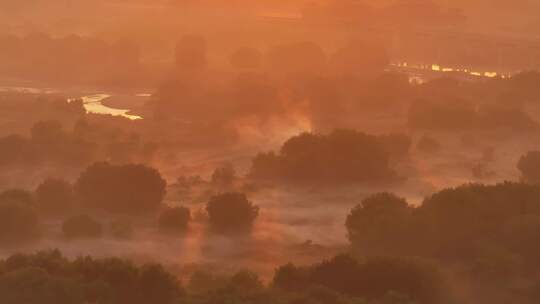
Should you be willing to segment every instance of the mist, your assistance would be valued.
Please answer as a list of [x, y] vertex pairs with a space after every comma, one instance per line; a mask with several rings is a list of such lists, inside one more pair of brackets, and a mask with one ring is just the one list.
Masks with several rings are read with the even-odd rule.
[[247, 1], [134, 0], [130, 1], [0, 0], [0, 302], [5, 303], [123, 303], [364, 303], [368, 304], [537, 303], [540, 295], [538, 262], [540, 154], [540, 74], [539, 5], [534, 1], [345, 0]]

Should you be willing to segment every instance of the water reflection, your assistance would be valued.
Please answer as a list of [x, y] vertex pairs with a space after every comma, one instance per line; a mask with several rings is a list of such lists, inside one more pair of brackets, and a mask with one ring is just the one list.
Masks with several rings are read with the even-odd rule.
[[411, 76], [410, 80], [415, 82], [422, 83], [427, 79], [422, 78], [422, 73], [432, 72], [441, 73], [448, 73], [452, 72], [456, 73], [460, 73], [466, 76], [471, 76], [485, 78], [496, 78], [494, 77], [508, 78], [512, 76], [507, 73], [503, 73], [491, 71], [484, 71], [486, 72], [471, 70], [473, 69], [463, 68], [448, 67], [438, 64], [433, 64], [429, 65], [423, 64], [412, 64], [405, 62], [392, 63], [391, 66], [398, 69], [403, 70]]
[[112, 96], [107, 94], [95, 94], [81, 97], [83, 104], [85, 108], [88, 113], [104, 114], [123, 117], [132, 120], [139, 120], [143, 118], [137, 115], [133, 115], [127, 114], [131, 111], [127, 109], [118, 109], [106, 106], [101, 102], [104, 100]]
[[[79, 97], [82, 101], [85, 109], [88, 113], [100, 114], [124, 117], [131, 120], [138, 120], [143, 119], [141, 116], [128, 114], [131, 110], [127, 109], [120, 109], [107, 106], [102, 103], [105, 99], [114, 96], [107, 94], [94, 94], [90, 95]], [[31, 87], [9, 86], [0, 86], [0, 92], [15, 92], [31, 94], [59, 94], [60, 90], [49, 88], [35, 88]], [[134, 95], [137, 97], [150, 97], [152, 94], [143, 93]], [[69, 98], [68, 101], [69, 103], [77, 98]]]

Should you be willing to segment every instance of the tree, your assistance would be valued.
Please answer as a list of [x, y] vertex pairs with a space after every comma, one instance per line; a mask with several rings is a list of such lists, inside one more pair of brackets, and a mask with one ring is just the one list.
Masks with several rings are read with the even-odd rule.
[[163, 210], [159, 216], [158, 221], [158, 227], [162, 232], [169, 233], [181, 233], [185, 232], [188, 228], [189, 222], [191, 218], [190, 210], [185, 207], [168, 207]]
[[157, 211], [161, 205], [165, 192], [166, 183], [157, 170], [143, 165], [112, 165], [105, 162], [94, 164], [87, 168], [81, 175], [77, 181], [75, 188], [83, 204], [89, 207], [100, 209], [114, 213], [122, 213], [132, 215], [141, 215]]
[[80, 257], [75, 260], [67, 260], [58, 250], [40, 252], [33, 254], [17, 254], [0, 261], [0, 297], [2, 304], [17, 304], [21, 303], [36, 304], [69, 304], [92, 303], [100, 304], [119, 303], [148, 304], [148, 303], [165, 304], [179, 303], [185, 294], [179, 281], [159, 264], [150, 264], [139, 267], [127, 260], [117, 258], [95, 259], [91, 257]]
[[437, 267], [422, 260], [398, 258], [368, 258], [361, 262], [347, 255], [340, 255], [328, 260], [309, 266], [299, 267], [292, 265], [287, 265], [278, 269], [273, 280], [273, 286], [279, 289], [296, 292], [304, 292], [320, 287], [339, 294], [355, 298], [362, 298], [374, 303], [387, 297], [390, 292], [399, 293], [403, 299], [411, 299], [404, 303], [447, 303], [451, 298], [450, 290], [446, 280]]
[[31, 133], [31, 137], [33, 142], [40, 145], [45, 146], [43, 145], [58, 144], [64, 140], [67, 135], [64, 130], [60, 122], [56, 121], [44, 121], [36, 123], [32, 126]]
[[32, 193], [28, 191], [21, 189], [10, 189], [4, 191], [0, 193], [0, 203], [9, 202], [14, 203], [18, 203], [29, 206], [33, 206], [34, 204], [34, 199]]
[[37, 154], [32, 147], [31, 141], [25, 137], [18, 135], [9, 135], [0, 139], [0, 165], [4, 166], [7, 165], [11, 165], [22, 163], [31, 164], [35, 162], [38, 158]]
[[307, 133], [292, 137], [283, 144], [279, 154], [272, 153], [260, 154], [254, 158], [250, 174], [254, 178], [273, 180], [279, 179], [291, 182], [333, 184], [353, 184], [357, 183], [372, 184], [391, 183], [399, 180], [395, 172], [390, 165], [390, 156], [387, 151], [388, 146], [382, 143], [385, 139], [348, 129], [338, 129], [327, 135]]
[[226, 164], [226, 165], [216, 168], [213, 173], [211, 179], [214, 184], [223, 185], [227, 186], [232, 184], [234, 181], [236, 177], [236, 173], [233, 166], [230, 164]]
[[243, 292], [254, 292], [260, 290], [262, 290], [264, 286], [262, 282], [256, 273], [246, 270], [242, 270], [233, 275], [230, 279], [229, 283], [231, 287]]
[[3, 304], [18, 304], [22, 303], [31, 304], [77, 304], [84, 303], [83, 290], [76, 280], [69, 278], [59, 278], [48, 273], [43, 269], [35, 267], [27, 267], [10, 272], [0, 276], [0, 293]]
[[98, 238], [102, 236], [103, 232], [102, 225], [91, 217], [87, 215], [82, 215], [78, 216], [71, 217], [64, 221], [62, 226], [62, 230], [65, 236], [71, 239], [82, 238]]
[[245, 194], [233, 192], [213, 196], [207, 204], [206, 209], [209, 216], [209, 222], [211, 227], [214, 232], [223, 233], [243, 233], [251, 231], [253, 224], [259, 213], [259, 207], [254, 205], [247, 198]]
[[354, 248], [360, 253], [366, 255], [394, 255], [405, 251], [411, 236], [412, 208], [410, 208], [406, 200], [390, 193], [378, 193], [363, 200], [360, 204], [353, 208], [346, 220], [346, 226], [348, 233], [348, 237]]
[[532, 183], [536, 183], [540, 182], [540, 151], [529, 151], [527, 154], [521, 157], [516, 167], [521, 171], [523, 181]]
[[23, 201], [0, 199], [0, 244], [7, 245], [14, 245], [29, 242], [38, 239], [40, 235], [39, 219], [34, 207]]
[[37, 208], [46, 215], [61, 215], [66, 213], [73, 207], [74, 201], [74, 195], [72, 185], [64, 180], [58, 179], [47, 179], [39, 185], [35, 192], [36, 202]]
[[165, 270], [161, 265], [155, 264], [149, 264], [142, 267], [139, 274], [136, 295], [137, 293], [137, 299], [135, 303], [145, 304], [150, 303], [169, 304], [176, 303], [177, 299], [183, 294], [183, 290], [181, 289], [178, 281], [174, 276], [167, 272]]
[[402, 158], [408, 155], [412, 144], [412, 139], [408, 136], [403, 134], [399, 134], [393, 133], [395, 134], [390, 134], [377, 137], [379, 141], [386, 153], [390, 156], [397, 159]]

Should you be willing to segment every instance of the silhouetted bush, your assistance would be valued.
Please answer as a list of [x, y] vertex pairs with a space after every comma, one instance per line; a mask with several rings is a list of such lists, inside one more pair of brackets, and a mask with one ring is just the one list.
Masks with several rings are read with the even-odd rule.
[[425, 198], [421, 205], [417, 207], [408, 206], [404, 200], [388, 194], [380, 194], [368, 199], [352, 211], [347, 220], [347, 228], [353, 251], [362, 256], [382, 255], [395, 257], [408, 256], [419, 256], [461, 269], [460, 280], [468, 280], [473, 288], [479, 288], [485, 292], [474, 297], [479, 301], [496, 302], [500, 297], [512, 295], [514, 289], [507, 282], [523, 282], [540, 273], [540, 264], [534, 256], [540, 253], [540, 246], [533, 239], [539, 238], [540, 216], [540, 186], [536, 184], [512, 183], [504, 183], [490, 186], [482, 185], [466, 185], [455, 188], [445, 189]]
[[4, 274], [0, 275], [0, 293], [3, 304], [17, 304], [21, 303], [38, 304], [75, 304], [84, 303], [84, 289], [73, 279], [66, 279], [49, 274], [46, 270], [35, 267], [28, 267], [10, 271]]
[[63, 215], [70, 211], [74, 206], [74, 195], [72, 185], [65, 181], [60, 179], [47, 179], [39, 185], [35, 192], [36, 204], [37, 209], [44, 214], [49, 215]]
[[76, 190], [83, 204], [89, 207], [105, 210], [110, 212], [135, 215], [142, 215], [157, 211], [161, 205], [162, 200], [165, 194], [165, 189], [166, 183], [157, 170], [143, 165], [112, 165], [108, 163], [96, 163], [87, 168], [81, 175], [77, 181], [76, 186]]
[[393, 291], [409, 298], [415, 303], [451, 303], [451, 292], [446, 280], [438, 268], [430, 264], [420, 260], [397, 258], [372, 258], [359, 262], [349, 256], [341, 255], [321, 263], [306, 267], [297, 267], [291, 264], [280, 267], [276, 272], [272, 284], [279, 289], [296, 292], [305, 292], [315, 287], [320, 286], [341, 294], [369, 300], [380, 300]]
[[[410, 237], [411, 229], [411, 214], [412, 210], [404, 199], [389, 193], [379, 193], [366, 198], [358, 206], [354, 207], [348, 216], [346, 222], [346, 226], [349, 239], [357, 251], [364, 255], [380, 255], [393, 254], [396, 250], [405, 251]], [[372, 245], [376, 242], [376, 246]]]
[[411, 148], [412, 142], [411, 138], [409, 136], [402, 134], [387, 134], [389, 135], [378, 136], [378, 140], [387, 154], [393, 158], [398, 158], [408, 156]]
[[75, 239], [80, 238], [82, 239], [87, 238], [98, 238], [102, 236], [103, 232], [102, 225], [91, 217], [87, 215], [82, 215], [78, 216], [71, 217], [64, 221], [62, 228], [63, 233], [66, 237]]
[[[98, 120], [98, 123], [90, 123], [86, 120], [68, 113], [68, 118], [63, 118], [62, 122], [55, 120], [48, 120], [40, 121], [33, 125], [30, 132], [32, 136], [28, 137], [13, 135], [0, 138], [0, 167], [6, 168], [50, 169], [51, 166], [55, 168], [64, 168], [72, 170], [80, 170], [97, 160], [109, 159], [114, 162], [123, 163], [146, 161], [152, 158], [156, 145], [149, 142], [144, 141], [135, 133], [122, 130], [126, 125], [121, 118], [113, 118], [102, 116], [92, 116], [92, 120]], [[34, 109], [34, 105], [49, 104], [48, 100], [42, 100], [38, 97], [34, 97], [35, 100], [25, 101], [26, 106], [16, 105], [7, 108], [23, 107], [12, 113], [7, 113], [4, 117], [19, 116], [25, 117], [29, 110], [24, 107], [30, 107], [32, 111], [38, 112], [42, 109]], [[44, 109], [51, 112], [60, 111], [53, 104]], [[76, 124], [72, 130], [63, 128], [62, 124]], [[56, 102], [63, 104], [75, 104], [75, 101], [68, 102], [64, 99]]]
[[231, 185], [234, 181], [236, 177], [236, 173], [233, 166], [229, 164], [222, 166], [215, 169], [212, 175], [211, 179], [214, 184], [221, 185]]
[[168, 207], [163, 210], [159, 216], [158, 221], [158, 227], [162, 232], [174, 234], [182, 233], [187, 231], [189, 223], [191, 219], [191, 214], [189, 209], [184, 207]]
[[239, 193], [226, 193], [212, 197], [206, 207], [209, 218], [209, 223], [213, 231], [219, 233], [243, 233], [248, 232], [252, 229], [253, 224], [259, 213], [259, 207], [254, 205], [247, 198], [245, 194]]
[[28, 191], [21, 189], [10, 189], [4, 191], [0, 193], [0, 202], [7, 202], [18, 203], [29, 206], [33, 206], [35, 202], [32, 193]]
[[[0, 244], [5, 245], [15, 245], [28, 242], [33, 241], [39, 238], [41, 234], [40, 222], [37, 214], [33, 206], [29, 204], [23, 196], [22, 201], [20, 196], [16, 196], [6, 195], [5, 191], [0, 197]], [[17, 192], [11, 190], [9, 193], [13, 194]], [[21, 190], [16, 193], [26, 193]]]
[[165, 304], [178, 303], [184, 296], [183, 290], [178, 280], [159, 265], [151, 264], [138, 267], [126, 260], [116, 258], [102, 259], [96, 259], [89, 257], [81, 257], [72, 261], [68, 260], [58, 251], [47, 251], [29, 255], [18, 254], [0, 261], [0, 293], [3, 304], [18, 304], [22, 303], [35, 304], [125, 303], [142, 304], [154, 303]]
[[31, 141], [23, 136], [17, 135], [9, 135], [0, 139], [0, 165], [5, 166], [11, 166], [22, 163], [33, 164], [39, 156], [35, 153], [32, 148]]
[[390, 144], [381, 144], [381, 141], [389, 141], [385, 138], [380, 138], [351, 130], [337, 130], [327, 135], [322, 135], [306, 133], [289, 139], [282, 147], [279, 154], [270, 153], [258, 155], [254, 158], [250, 174], [254, 178], [302, 182], [317, 182], [337, 184], [362, 183], [370, 184], [394, 182], [398, 180], [395, 172], [390, 166], [390, 157], [388, 151], [392, 149]]

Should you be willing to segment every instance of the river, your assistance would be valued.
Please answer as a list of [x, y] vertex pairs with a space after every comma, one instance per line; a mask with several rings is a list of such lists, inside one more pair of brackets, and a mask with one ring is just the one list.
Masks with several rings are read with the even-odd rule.
[[[137, 115], [133, 115], [129, 114], [130, 110], [128, 109], [120, 109], [107, 106], [102, 103], [102, 101], [108, 98], [114, 96], [109, 94], [94, 94], [80, 97], [87, 112], [97, 114], [104, 114], [123, 117], [132, 120], [139, 120], [143, 118]], [[147, 95], [145, 94], [139, 94], [138, 96]], [[67, 101], [73, 100], [72, 98]]]
[[[70, 102], [76, 99], [81, 99], [84, 107], [87, 113], [100, 114], [123, 117], [132, 120], [138, 120], [143, 119], [142, 116], [129, 114], [130, 109], [124, 109], [108, 106], [102, 103], [106, 99], [115, 96], [111, 93], [97, 93], [88, 95], [80, 94], [71, 94], [76, 96], [66, 99]], [[31, 87], [9, 86], [0, 86], [0, 92], [16, 92], [32, 94], [63, 94], [65, 93], [61, 90], [50, 88], [37, 88]], [[134, 98], [149, 97], [152, 95], [145, 93], [133, 95]]]

